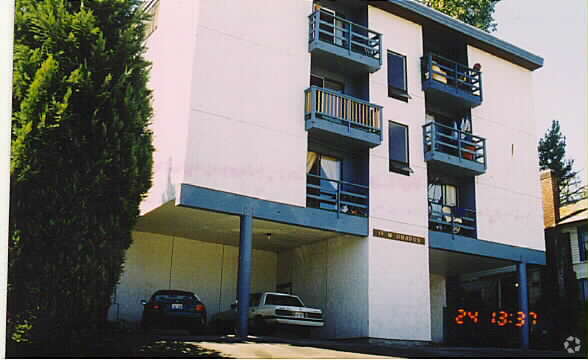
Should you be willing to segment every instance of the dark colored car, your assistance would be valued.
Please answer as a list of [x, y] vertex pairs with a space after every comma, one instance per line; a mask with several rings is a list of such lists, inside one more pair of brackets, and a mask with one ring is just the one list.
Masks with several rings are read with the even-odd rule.
[[206, 328], [207, 316], [206, 309], [204, 305], [197, 296], [192, 292], [177, 290], [158, 290], [153, 294], [148, 302], [144, 300], [141, 301], [144, 307], [141, 323], [142, 329], [149, 330], [154, 328], [163, 329], [184, 329], [189, 331], [193, 334], [201, 332]]

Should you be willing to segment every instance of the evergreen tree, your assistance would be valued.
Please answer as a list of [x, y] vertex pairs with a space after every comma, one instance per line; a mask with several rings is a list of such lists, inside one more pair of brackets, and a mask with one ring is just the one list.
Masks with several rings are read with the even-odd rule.
[[70, 340], [73, 330], [103, 318], [121, 273], [125, 250], [131, 245], [131, 231], [137, 219], [139, 203], [151, 184], [152, 162], [152, 135], [148, 127], [151, 116], [151, 93], [147, 88], [149, 64], [143, 57], [145, 15], [140, 8], [141, 0], [16, 0], [12, 132], [10, 217], [9, 221], [8, 322], [7, 333], [8, 341], [33, 342], [56, 345]]
[[488, 32], [496, 31], [497, 24], [494, 22], [493, 15], [496, 3], [501, 0], [418, 0], [428, 6], [440, 11], [454, 18], [481, 29]]
[[544, 136], [539, 141], [538, 149], [539, 155], [539, 165], [541, 170], [552, 169], [559, 181], [560, 201], [563, 204], [573, 201], [582, 193], [582, 189], [578, 185], [577, 172], [573, 170], [574, 161], [571, 159], [565, 159], [566, 151], [566, 138], [561, 132], [558, 120], [553, 120], [551, 126], [546, 132]]

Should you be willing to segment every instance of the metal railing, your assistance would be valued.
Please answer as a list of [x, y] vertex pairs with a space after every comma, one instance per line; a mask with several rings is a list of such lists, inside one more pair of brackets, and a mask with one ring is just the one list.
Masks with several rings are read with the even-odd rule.
[[432, 79], [445, 84], [454, 88], [466, 91], [482, 99], [482, 80], [481, 71], [469, 68], [465, 65], [432, 53], [429, 53], [421, 59], [423, 80], [427, 80]]
[[381, 60], [382, 48], [381, 39], [382, 35], [361, 25], [352, 22], [322, 9], [316, 9], [309, 17], [309, 42], [316, 40], [327, 42], [357, 54], [367, 56], [376, 59]]
[[423, 135], [425, 152], [432, 151], [436, 151], [455, 156], [459, 158], [476, 162], [483, 164], [486, 168], [486, 139], [461, 130], [434, 122], [423, 125]]
[[449, 206], [445, 205], [441, 202], [429, 199], [428, 211], [429, 213], [429, 226], [430, 230], [439, 231], [468, 236], [475, 236], [476, 226], [476, 214], [475, 210], [462, 208], [454, 206]]
[[381, 134], [382, 120], [382, 107], [332, 90], [312, 86], [305, 91], [305, 115], [307, 118], [312, 116], [342, 123], [349, 127], [357, 127], [370, 132]]
[[361, 185], [339, 180], [335, 180], [311, 174], [307, 174], [307, 207], [317, 208], [344, 214], [367, 217], [369, 208], [369, 188], [365, 185]]

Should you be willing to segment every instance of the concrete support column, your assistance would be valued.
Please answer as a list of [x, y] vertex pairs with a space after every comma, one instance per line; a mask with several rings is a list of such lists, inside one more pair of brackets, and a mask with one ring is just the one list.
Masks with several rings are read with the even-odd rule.
[[529, 316], [528, 288], [527, 273], [527, 264], [524, 262], [522, 262], [517, 265], [519, 286], [518, 289], [519, 310], [523, 313], [525, 317], [524, 325], [520, 327], [521, 349], [529, 349], [529, 331], [530, 323], [528, 318]]
[[243, 338], [248, 336], [248, 317], [250, 294], [251, 285], [252, 259], [252, 231], [253, 225], [252, 214], [245, 214], [240, 216], [240, 237], [239, 256], [238, 279], [237, 291], [238, 297], [238, 336]]

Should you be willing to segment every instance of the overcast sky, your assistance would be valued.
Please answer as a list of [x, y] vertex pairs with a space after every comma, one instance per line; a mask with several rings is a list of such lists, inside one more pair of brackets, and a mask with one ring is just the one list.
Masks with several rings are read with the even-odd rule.
[[534, 72], [536, 131], [538, 139], [545, 133], [553, 119], [559, 120], [562, 131], [567, 139], [567, 156], [575, 160], [576, 170], [583, 170], [583, 180], [586, 185], [587, 161], [587, 110], [588, 28], [588, 2], [584, 0], [501, 0], [496, 6], [495, 19], [498, 25], [497, 31], [492, 34], [498, 37], [544, 58], [544, 67]]

